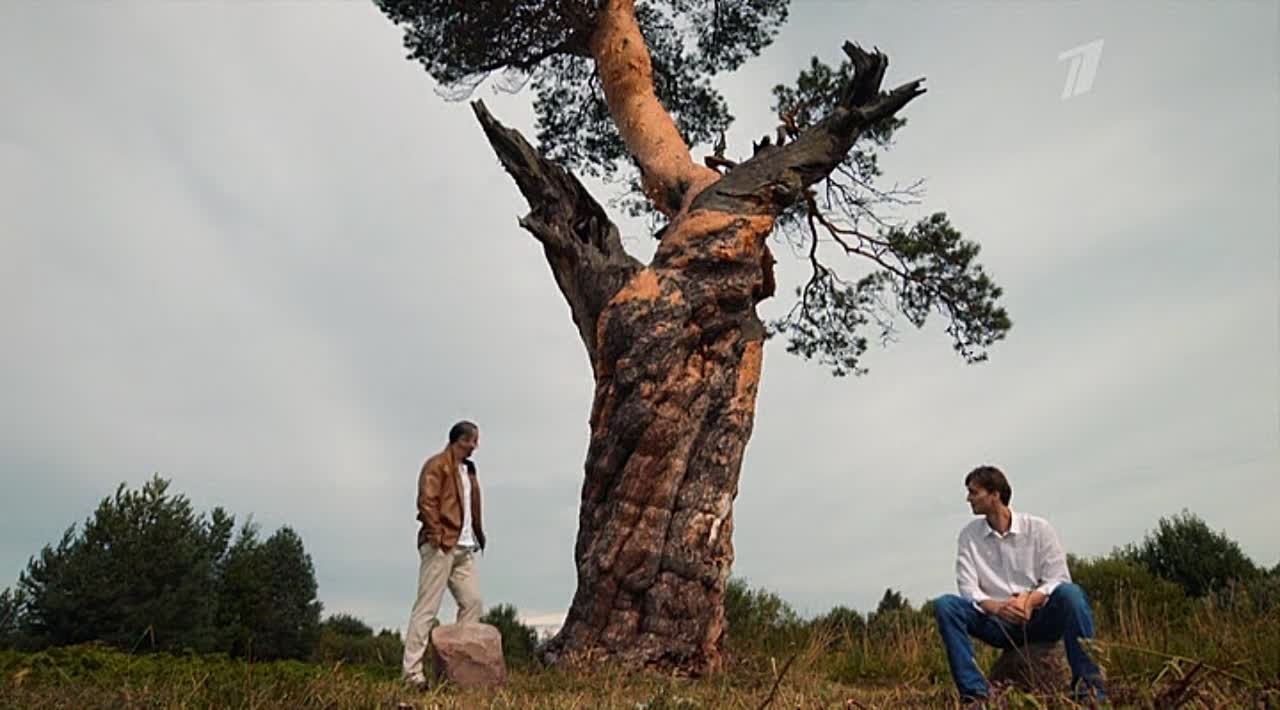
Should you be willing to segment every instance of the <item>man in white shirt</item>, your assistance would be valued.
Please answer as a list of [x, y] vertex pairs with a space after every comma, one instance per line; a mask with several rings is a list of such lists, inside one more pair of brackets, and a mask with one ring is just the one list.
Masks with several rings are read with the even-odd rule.
[[457, 622], [475, 622], [480, 619], [482, 607], [474, 552], [484, 549], [486, 540], [482, 524], [481, 497], [475, 466], [470, 457], [479, 445], [479, 429], [473, 422], [461, 421], [451, 428], [447, 448], [426, 460], [419, 475], [417, 501], [418, 519], [421, 523], [417, 541], [420, 557], [418, 589], [405, 639], [402, 674], [405, 682], [413, 687], [424, 687], [426, 683], [422, 661], [446, 585], [458, 604]]
[[980, 707], [990, 688], [975, 660], [971, 636], [998, 648], [1007, 649], [1033, 642], [1063, 641], [1072, 674], [1072, 692], [1079, 701], [1106, 699], [1100, 670], [1079, 641], [1094, 636], [1091, 610], [1083, 590], [1071, 582], [1063, 550], [1053, 527], [1043, 518], [1010, 510], [1011, 488], [1003, 472], [992, 466], [979, 466], [966, 476], [967, 500], [974, 514], [982, 516], [965, 526], [959, 534], [956, 568], [958, 595], [945, 595], [935, 601], [935, 614], [952, 673], [963, 701]]

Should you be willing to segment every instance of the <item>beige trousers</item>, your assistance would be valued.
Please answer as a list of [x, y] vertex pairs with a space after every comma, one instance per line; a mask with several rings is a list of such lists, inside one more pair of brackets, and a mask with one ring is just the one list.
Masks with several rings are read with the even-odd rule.
[[446, 552], [427, 544], [420, 546], [420, 567], [417, 593], [405, 639], [402, 676], [407, 680], [419, 680], [424, 677], [423, 659], [431, 631], [435, 624], [446, 584], [458, 607], [457, 622], [478, 622], [482, 612], [482, 603], [473, 552], [456, 547]]

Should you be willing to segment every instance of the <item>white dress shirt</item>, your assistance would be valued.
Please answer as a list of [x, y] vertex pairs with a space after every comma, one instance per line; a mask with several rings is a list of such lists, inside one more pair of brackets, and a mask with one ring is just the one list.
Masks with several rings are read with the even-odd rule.
[[977, 604], [990, 598], [1002, 602], [1015, 594], [1035, 590], [1049, 596], [1059, 584], [1071, 581], [1064, 553], [1056, 533], [1047, 521], [1036, 516], [1013, 511], [1010, 529], [1002, 535], [991, 528], [984, 517], [976, 519], [964, 527], [959, 534], [956, 570], [959, 595]]
[[477, 548], [472, 525], [471, 483], [467, 467], [463, 464], [459, 464], [458, 471], [460, 481], [461, 499], [463, 510], [463, 520], [458, 542], [458, 547], [469, 550]]

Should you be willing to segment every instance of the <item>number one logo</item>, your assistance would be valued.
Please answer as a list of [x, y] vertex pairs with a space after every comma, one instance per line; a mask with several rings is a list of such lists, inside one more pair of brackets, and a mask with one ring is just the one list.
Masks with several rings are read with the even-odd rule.
[[1086, 93], [1091, 89], [1099, 64], [1104, 42], [1101, 38], [1092, 42], [1064, 51], [1058, 55], [1058, 61], [1069, 60], [1067, 76], [1061, 98], [1065, 100]]

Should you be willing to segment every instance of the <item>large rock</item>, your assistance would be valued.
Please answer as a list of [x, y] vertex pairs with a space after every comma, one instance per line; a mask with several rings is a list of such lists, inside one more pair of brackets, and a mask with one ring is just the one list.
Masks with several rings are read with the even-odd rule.
[[991, 684], [1012, 685], [1028, 692], [1050, 694], [1060, 693], [1068, 690], [1070, 675], [1062, 642], [1047, 643], [1032, 643], [1004, 651], [993, 666], [989, 678]]
[[437, 678], [444, 678], [461, 688], [484, 688], [506, 685], [507, 675], [503, 655], [501, 634], [497, 628], [491, 625], [479, 623], [462, 623], [437, 626], [431, 633], [431, 641], [434, 670]]

